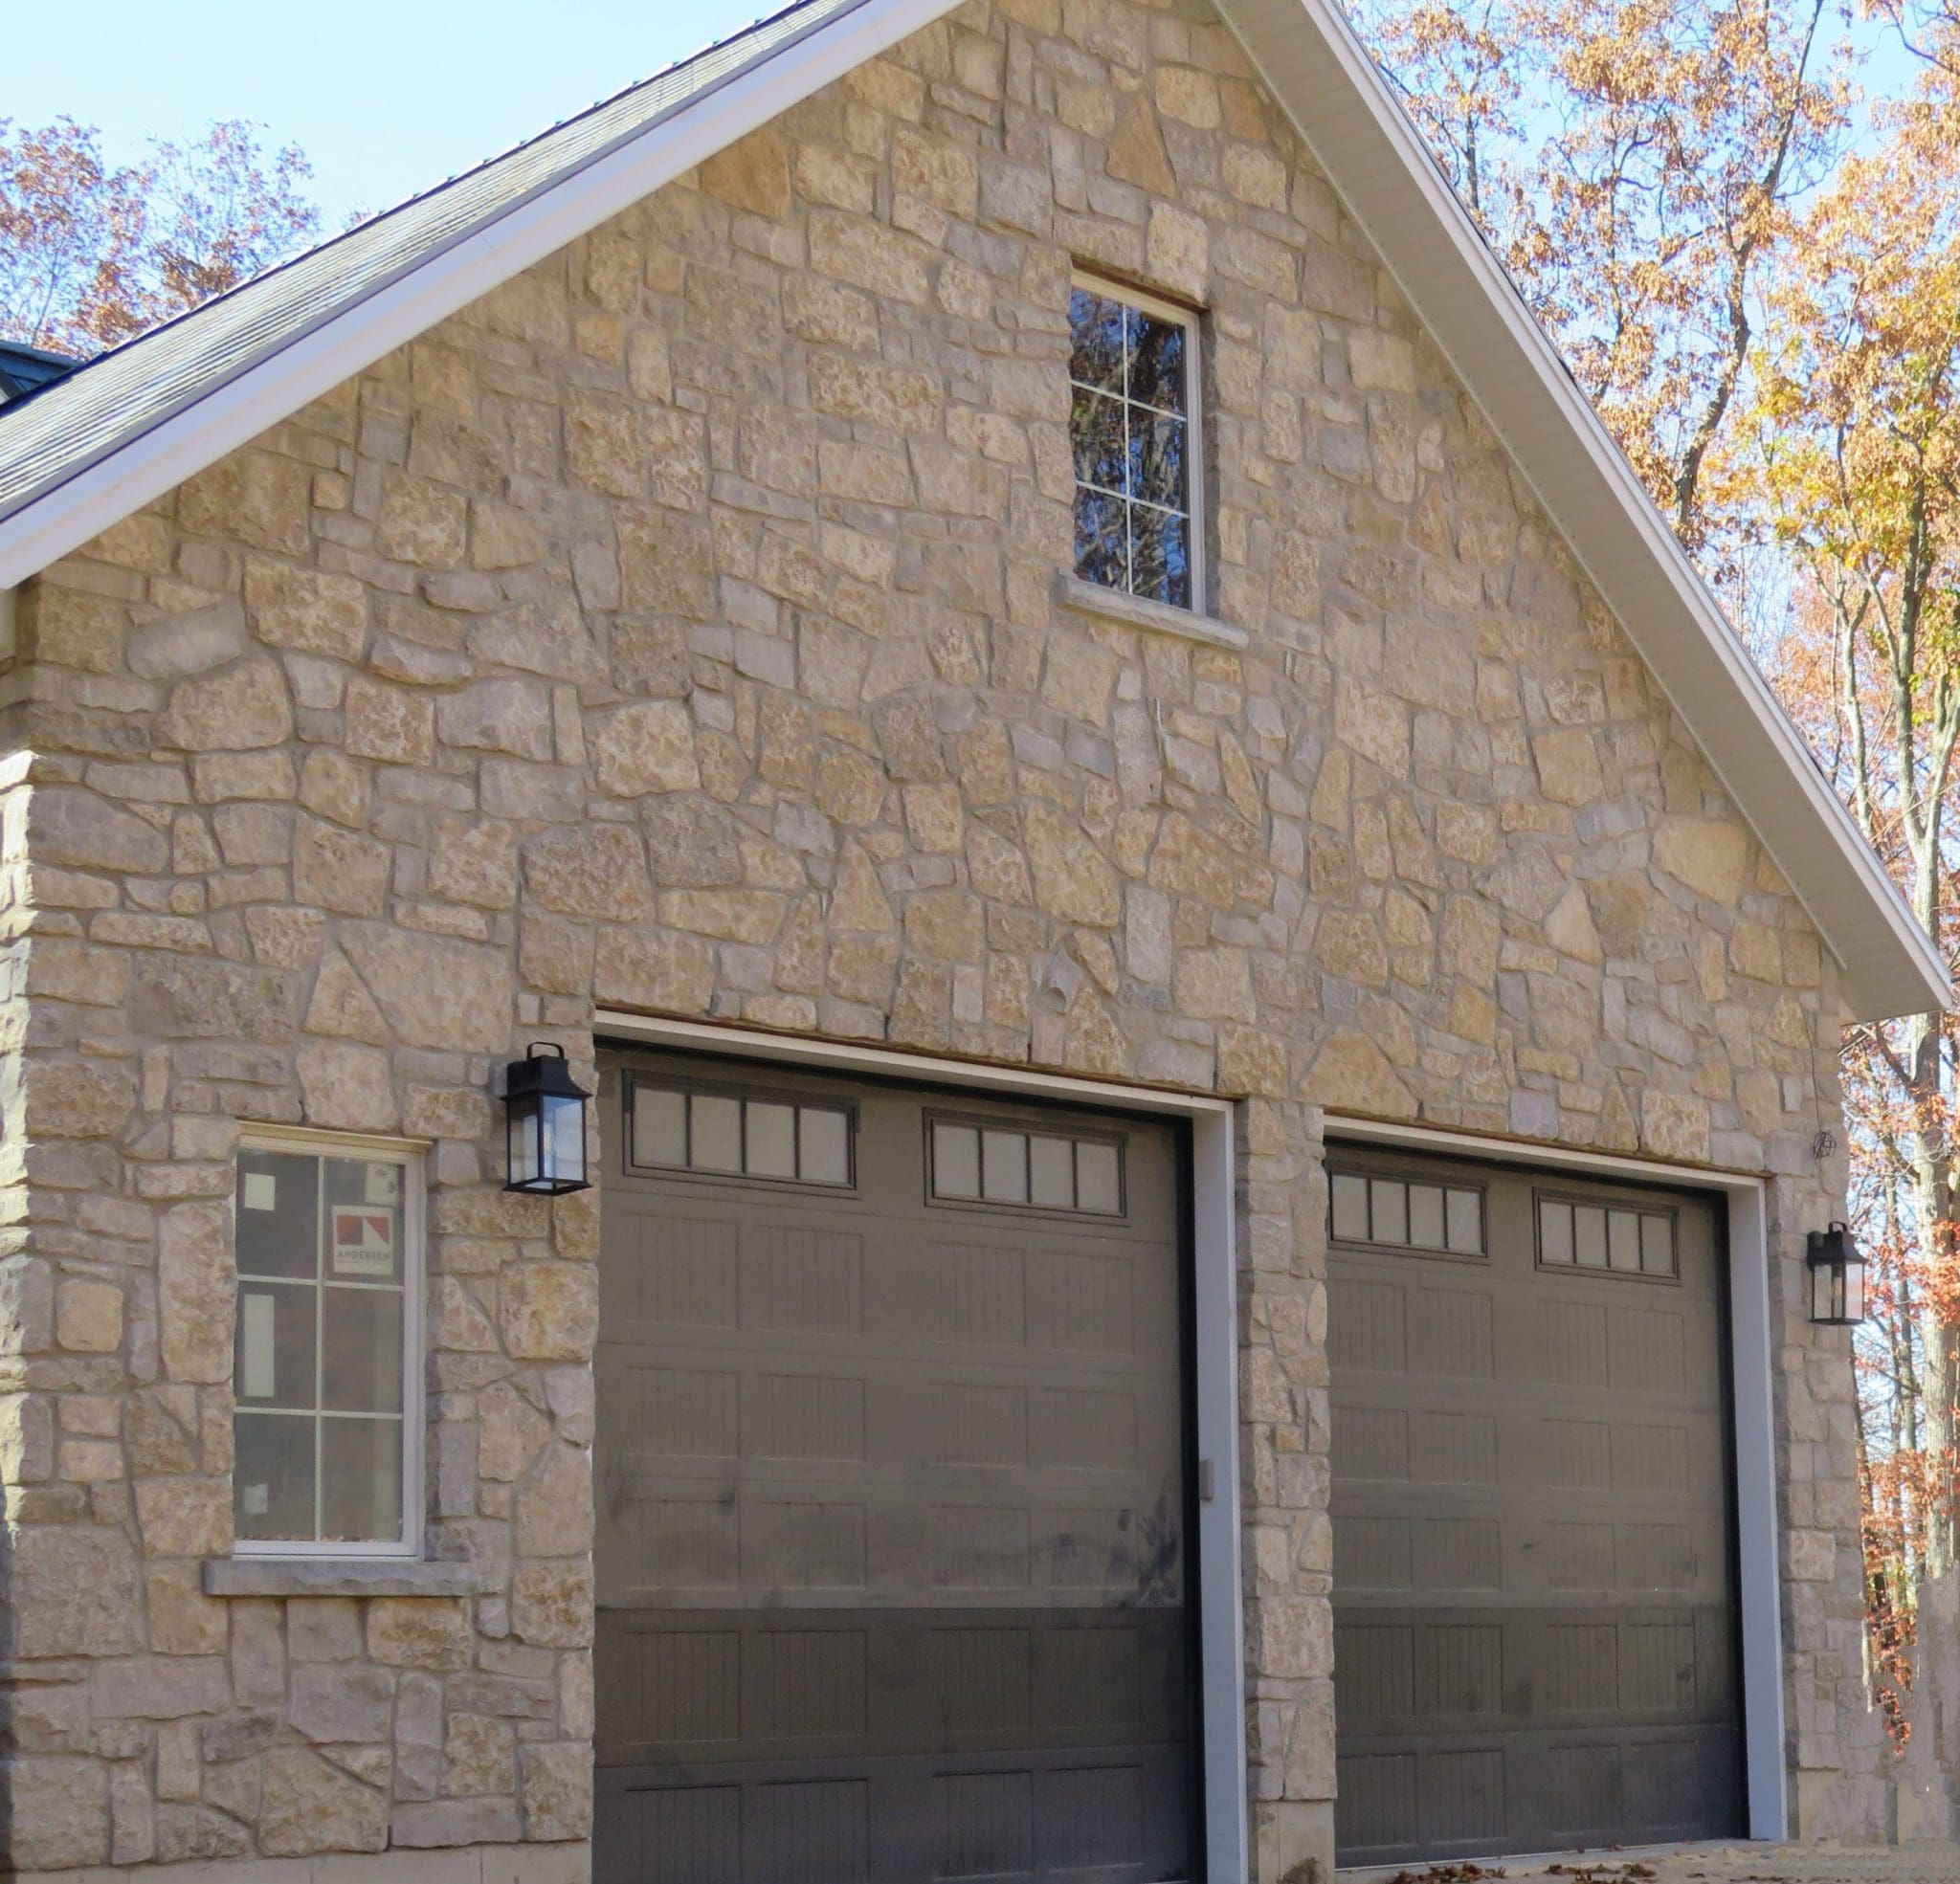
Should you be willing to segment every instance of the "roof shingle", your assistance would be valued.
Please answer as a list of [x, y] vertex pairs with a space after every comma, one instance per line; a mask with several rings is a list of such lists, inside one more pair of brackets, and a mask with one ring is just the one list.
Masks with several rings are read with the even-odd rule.
[[[350, 307], [388, 287], [428, 259], [491, 229], [501, 218], [801, 35], [862, 4], [862, 0], [796, 0], [793, 5], [489, 161], [263, 274], [89, 363], [18, 405], [0, 405], [0, 520], [7, 518]], [[268, 412], [267, 425], [286, 415]]]

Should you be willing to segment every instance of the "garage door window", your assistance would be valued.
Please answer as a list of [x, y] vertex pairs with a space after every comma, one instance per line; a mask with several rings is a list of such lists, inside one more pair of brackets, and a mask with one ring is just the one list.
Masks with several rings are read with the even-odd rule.
[[1478, 1257], [1484, 1252], [1483, 1196], [1481, 1188], [1336, 1171], [1330, 1179], [1330, 1229], [1335, 1240], [1403, 1248], [1427, 1252]]
[[1113, 1140], [1029, 1132], [936, 1118], [929, 1121], [930, 1189], [935, 1201], [993, 1204], [1112, 1216], [1123, 1214], [1122, 1146]]
[[765, 1096], [679, 1088], [636, 1081], [632, 1085], [631, 1163], [635, 1168], [681, 1171], [845, 1187], [852, 1184], [852, 1118], [848, 1109]]
[[1548, 1268], [1592, 1270], [1670, 1280], [1678, 1278], [1674, 1212], [1665, 1210], [1646, 1210], [1541, 1193], [1536, 1197], [1539, 1262]]

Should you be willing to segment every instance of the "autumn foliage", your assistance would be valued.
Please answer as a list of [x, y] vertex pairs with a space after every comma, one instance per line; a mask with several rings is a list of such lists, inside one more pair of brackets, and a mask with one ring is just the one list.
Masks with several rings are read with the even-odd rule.
[[[1863, 19], [1813, 0], [1363, 0], [1360, 23], [1449, 173], [1661, 509], [1704, 566], [1934, 945], [1950, 964], [1960, 949], [1960, 0], [1880, 0]], [[1932, 1011], [1848, 1031], [1842, 1059], [1855, 1230], [1873, 1261], [1871, 1314], [1855, 1338], [1869, 1682], [1896, 1744], [1904, 1745], [1919, 1584], [1955, 1567], [1960, 1449], [1960, 1182], [1954, 1134], [1960, 1015]]]
[[83, 356], [116, 344], [237, 284], [310, 239], [319, 231], [320, 213], [303, 193], [311, 166], [295, 147], [262, 150], [250, 124], [236, 121], [212, 124], [191, 144], [152, 141], [142, 162], [118, 166], [104, 159], [98, 132], [65, 118], [35, 130], [0, 119], [0, 337]]

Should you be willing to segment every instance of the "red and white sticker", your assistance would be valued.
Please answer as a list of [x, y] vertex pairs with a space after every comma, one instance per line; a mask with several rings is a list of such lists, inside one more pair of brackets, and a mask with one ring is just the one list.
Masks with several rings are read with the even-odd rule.
[[335, 1274], [391, 1277], [394, 1265], [394, 1238], [392, 1211], [338, 1206], [332, 1209], [332, 1270]]

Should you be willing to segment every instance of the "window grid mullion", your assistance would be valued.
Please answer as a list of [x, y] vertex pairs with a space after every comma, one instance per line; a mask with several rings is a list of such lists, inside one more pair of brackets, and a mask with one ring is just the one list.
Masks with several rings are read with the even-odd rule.
[[324, 1295], [322, 1279], [326, 1244], [325, 1224], [329, 1208], [327, 1161], [323, 1155], [316, 1157], [316, 1232], [314, 1283], [315, 1304], [314, 1319], [315, 1341], [313, 1403], [314, 1479], [314, 1542], [323, 1541], [323, 1424], [318, 1416], [323, 1405], [323, 1331]]

